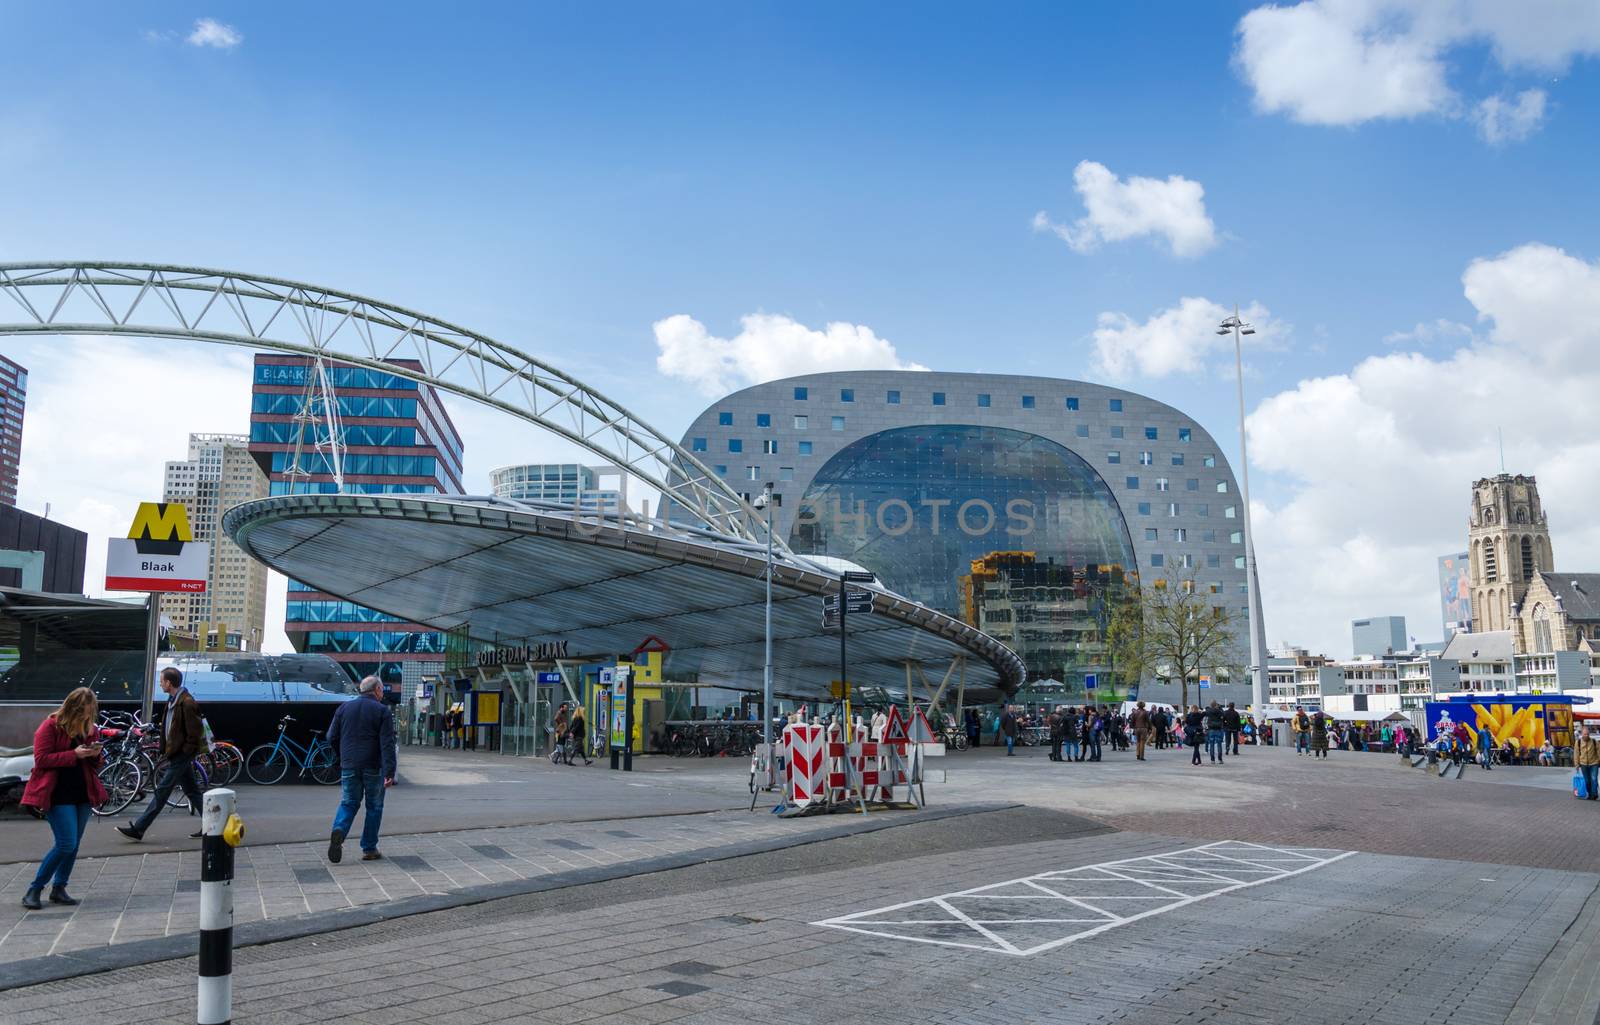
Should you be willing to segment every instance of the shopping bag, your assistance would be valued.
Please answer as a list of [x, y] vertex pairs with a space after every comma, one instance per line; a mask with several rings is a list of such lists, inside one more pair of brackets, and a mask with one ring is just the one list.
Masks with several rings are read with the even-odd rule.
[[1588, 794], [1584, 775], [1580, 772], [1575, 772], [1572, 778], [1574, 797], [1578, 799], [1586, 799]]

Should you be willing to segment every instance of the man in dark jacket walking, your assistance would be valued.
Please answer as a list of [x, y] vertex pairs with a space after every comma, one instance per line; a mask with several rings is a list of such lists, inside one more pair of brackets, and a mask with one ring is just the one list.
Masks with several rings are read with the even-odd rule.
[[[169, 666], [160, 673], [160, 686], [167, 696], [167, 708], [162, 723], [162, 751], [166, 763], [149, 806], [137, 820], [116, 829], [131, 840], [139, 841], [163, 809], [174, 787], [181, 787], [188, 800], [192, 815], [199, 813], [203, 805], [203, 798], [194, 776], [193, 761], [204, 745], [203, 727], [197, 702], [183, 685], [181, 671]], [[202, 834], [196, 830], [190, 838], [199, 838]]]
[[1242, 723], [1240, 714], [1236, 709], [1234, 702], [1229, 702], [1223, 715], [1225, 735], [1224, 751], [1235, 755], [1239, 755], [1240, 735]]
[[395, 735], [392, 714], [384, 704], [381, 682], [375, 677], [368, 676], [359, 685], [360, 698], [343, 703], [336, 711], [327, 731], [327, 741], [339, 757], [342, 795], [333, 823], [328, 850], [328, 861], [338, 864], [342, 857], [342, 845], [364, 798], [366, 806], [360, 843], [363, 860], [376, 860], [382, 857], [377, 849], [386, 787], [393, 785], [396, 771]]

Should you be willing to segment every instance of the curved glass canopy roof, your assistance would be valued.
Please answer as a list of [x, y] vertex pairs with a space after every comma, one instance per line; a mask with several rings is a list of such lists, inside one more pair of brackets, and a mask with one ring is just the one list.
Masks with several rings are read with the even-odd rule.
[[[668, 679], [694, 674], [698, 683], [755, 690], [762, 684], [766, 550], [762, 545], [706, 531], [578, 517], [570, 508], [493, 498], [336, 494], [279, 496], [234, 507], [224, 517], [224, 529], [245, 551], [283, 573], [318, 589], [441, 631], [464, 630], [476, 640], [501, 644], [565, 642], [572, 657], [625, 654], [653, 635], [669, 644]], [[931, 676], [964, 657], [964, 684], [970, 702], [1014, 691], [1024, 678], [1023, 662], [998, 639], [945, 614], [871, 585], [873, 611], [849, 616], [848, 654], [852, 684], [904, 692], [909, 661]], [[839, 633], [822, 629], [822, 596], [838, 590], [838, 578], [825, 568], [779, 551], [774, 558], [773, 655], [775, 693], [798, 698], [823, 697], [839, 674]]]

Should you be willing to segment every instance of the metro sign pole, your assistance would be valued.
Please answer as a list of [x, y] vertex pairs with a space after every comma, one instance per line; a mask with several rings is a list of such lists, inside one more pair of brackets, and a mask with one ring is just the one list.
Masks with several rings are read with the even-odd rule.
[[141, 503], [132, 521], [127, 538], [108, 538], [105, 589], [146, 592], [148, 613], [142, 714], [147, 723], [153, 716], [154, 672], [159, 639], [160, 593], [204, 594], [207, 589], [210, 547], [206, 542], [194, 542], [185, 507], [180, 503]]

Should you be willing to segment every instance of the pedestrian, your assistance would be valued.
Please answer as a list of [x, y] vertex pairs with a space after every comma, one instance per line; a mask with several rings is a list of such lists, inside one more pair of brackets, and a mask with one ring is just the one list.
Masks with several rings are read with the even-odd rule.
[[1098, 709], [1091, 707], [1086, 718], [1085, 739], [1085, 749], [1088, 755], [1086, 761], [1097, 762], [1101, 760], [1103, 735], [1105, 728], [1105, 717]]
[[1052, 749], [1049, 756], [1050, 760], [1060, 762], [1062, 753], [1063, 710], [1059, 706], [1050, 712], [1047, 718], [1047, 722], [1052, 745]]
[[381, 683], [376, 676], [367, 676], [358, 686], [360, 696], [342, 704], [336, 709], [326, 733], [327, 744], [337, 753], [340, 767], [341, 799], [333, 821], [327, 855], [330, 862], [338, 864], [342, 857], [342, 845], [364, 800], [366, 805], [360, 842], [363, 860], [379, 860], [378, 843], [386, 789], [394, 784], [396, 771], [396, 748], [392, 714], [384, 703]]
[[57, 905], [78, 905], [79, 901], [69, 896], [67, 888], [84, 831], [92, 817], [92, 808], [106, 801], [107, 794], [98, 776], [103, 760], [97, 725], [98, 707], [94, 692], [85, 686], [72, 690], [57, 710], [47, 715], [35, 732], [33, 743], [34, 766], [20, 803], [39, 812], [50, 824], [54, 841], [21, 900], [23, 908], [40, 911], [42, 890], [48, 882], [51, 886], [48, 902]]
[[[588, 740], [585, 713], [582, 705], [576, 705], [573, 710], [566, 736], [570, 739], [573, 746], [573, 751], [583, 758], [585, 766], [592, 763], [587, 751], [587, 744]], [[803, 718], [803, 712], [796, 711], [797, 718]]]
[[1233, 702], [1229, 702], [1223, 716], [1226, 743], [1225, 749], [1231, 744], [1231, 752], [1234, 756], [1239, 754], [1241, 726], [1241, 717]]
[[1008, 705], [1003, 708], [999, 721], [999, 732], [1003, 737], [1007, 752], [1007, 756], [1014, 756], [1014, 748], [1017, 736], [1017, 721], [1010, 705]]
[[1076, 708], [1068, 707], [1062, 718], [1062, 759], [1065, 763], [1082, 759], [1080, 742], [1081, 724]]
[[552, 726], [552, 734], [555, 743], [559, 744], [566, 733], [569, 721], [569, 706], [567, 702], [562, 702], [555, 715]]
[[1328, 754], [1330, 718], [1323, 712], [1319, 711], [1310, 717], [1310, 740], [1313, 757], [1319, 757], [1326, 758]]
[[1134, 732], [1136, 760], [1145, 760], [1145, 751], [1150, 729], [1150, 716], [1145, 707], [1145, 703], [1141, 700], [1136, 703], [1136, 707], [1130, 718], [1130, 723]]
[[1184, 739], [1191, 749], [1192, 753], [1191, 765], [1201, 765], [1200, 748], [1204, 731], [1204, 715], [1198, 705], [1191, 705], [1184, 717], [1183, 726]]
[[970, 746], [976, 748], [980, 746], [981, 732], [981, 725], [976, 709], [968, 708], [965, 712], [965, 728]]
[[1479, 765], [1486, 771], [1491, 770], [1494, 754], [1494, 739], [1490, 730], [1485, 728], [1479, 728], [1476, 735], [1476, 745]]
[[1165, 712], [1160, 706], [1155, 706], [1152, 711], [1150, 717], [1150, 722], [1155, 748], [1161, 750], [1166, 748], [1169, 724]]
[[1584, 780], [1586, 800], [1597, 800], [1597, 789], [1600, 789], [1600, 738], [1595, 735], [1590, 725], [1584, 724], [1574, 745], [1574, 761]]
[[1206, 711], [1207, 752], [1211, 762], [1222, 764], [1227, 735], [1225, 710], [1214, 700]]
[[1297, 706], [1295, 715], [1291, 718], [1291, 729], [1295, 736], [1295, 747], [1297, 756], [1310, 752], [1311, 728], [1310, 721], [1303, 708]]
[[[139, 819], [116, 829], [131, 840], [139, 841], [163, 809], [174, 787], [180, 787], [188, 799], [191, 816], [201, 811], [203, 799], [194, 775], [193, 762], [204, 742], [200, 711], [196, 701], [183, 685], [182, 673], [174, 667], [167, 667], [160, 673], [160, 686], [167, 696], [167, 706], [162, 722], [162, 751], [166, 763], [149, 805]], [[199, 839], [203, 833], [196, 831], [190, 834], [190, 839]]]

